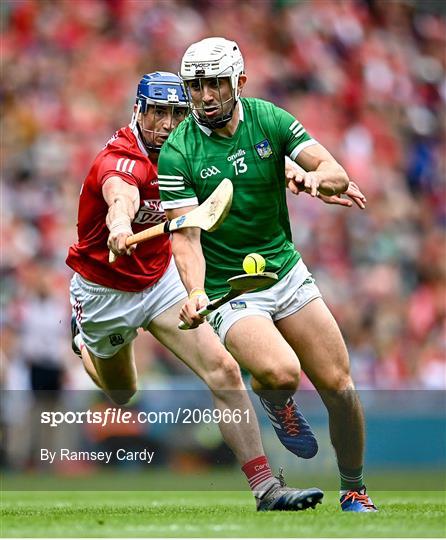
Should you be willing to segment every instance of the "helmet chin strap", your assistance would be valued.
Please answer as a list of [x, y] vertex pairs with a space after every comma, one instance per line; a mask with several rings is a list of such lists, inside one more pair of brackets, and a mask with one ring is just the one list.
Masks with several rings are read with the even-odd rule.
[[220, 129], [226, 126], [227, 124], [232, 118], [235, 106], [231, 110], [220, 118], [212, 121], [206, 119], [194, 114], [194, 119], [202, 125], [211, 129]]
[[234, 113], [235, 108], [237, 104], [239, 95], [235, 100], [235, 92], [233, 98], [234, 102], [230, 110], [219, 118], [217, 118], [214, 120], [209, 120], [200, 116], [198, 113], [193, 115], [194, 119], [199, 123], [205, 127], [212, 129], [220, 129], [225, 127], [232, 118]]
[[[136, 127], [141, 140], [144, 146], [148, 153], [159, 153], [161, 149], [160, 147], [156, 147], [154, 144], [152, 145], [147, 142], [145, 138], [141, 127], [139, 122], [136, 122]], [[150, 132], [154, 134], [154, 133], [155, 132], [151, 131]]]
[[[130, 125], [130, 127], [133, 131], [136, 128], [140, 137], [141, 141], [148, 153], [159, 153], [162, 148], [157, 148], [154, 144], [152, 145], [146, 141], [143, 132], [143, 128], [141, 128], [140, 123], [138, 119], [141, 113], [141, 101], [138, 101], [136, 109], [133, 113]], [[153, 134], [154, 138], [154, 131], [146, 130]]]

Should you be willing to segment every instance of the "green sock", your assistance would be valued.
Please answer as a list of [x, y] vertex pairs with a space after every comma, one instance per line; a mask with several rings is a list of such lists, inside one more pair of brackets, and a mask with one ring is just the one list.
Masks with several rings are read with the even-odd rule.
[[363, 467], [361, 466], [360, 468], [352, 469], [348, 469], [343, 467], [339, 467], [340, 477], [340, 490], [343, 491], [353, 490], [361, 488], [364, 484], [363, 479]]

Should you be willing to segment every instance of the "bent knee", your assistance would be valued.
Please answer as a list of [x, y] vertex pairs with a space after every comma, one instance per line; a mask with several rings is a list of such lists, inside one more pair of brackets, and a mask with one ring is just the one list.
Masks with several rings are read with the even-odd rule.
[[239, 365], [230, 355], [221, 355], [213, 364], [212, 369], [210, 369], [205, 373], [203, 378], [211, 390], [218, 390], [231, 388], [232, 389], [239, 389], [244, 387]]
[[276, 390], [285, 390], [296, 391], [298, 387], [300, 378], [300, 367], [298, 363], [294, 364], [291, 364], [285, 367], [283, 366], [270, 366], [261, 372], [254, 375], [255, 379], [265, 388]]
[[347, 408], [358, 399], [354, 384], [352, 378], [349, 376], [340, 376], [332, 379], [329, 383], [325, 385], [324, 389], [318, 389], [326, 405], [339, 407], [343, 408]]
[[326, 380], [325, 390], [331, 391], [335, 393], [342, 393], [354, 390], [355, 388], [353, 381], [349, 373], [339, 373], [331, 377], [327, 382]]

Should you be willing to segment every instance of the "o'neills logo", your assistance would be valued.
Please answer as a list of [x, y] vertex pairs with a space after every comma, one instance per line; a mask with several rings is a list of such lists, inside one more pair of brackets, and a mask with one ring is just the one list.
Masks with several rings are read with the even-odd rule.
[[231, 155], [227, 157], [227, 161], [231, 162], [242, 156], [246, 155], [246, 151], [242, 149], [239, 149], [236, 153]]

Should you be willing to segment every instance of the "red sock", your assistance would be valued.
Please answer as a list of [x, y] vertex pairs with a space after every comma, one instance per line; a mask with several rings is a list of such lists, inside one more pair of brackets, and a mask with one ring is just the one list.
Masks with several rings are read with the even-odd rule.
[[262, 455], [246, 463], [242, 468], [242, 469], [246, 476], [251, 490], [256, 492], [265, 491], [270, 482], [271, 479], [274, 479], [271, 469], [266, 456]]

